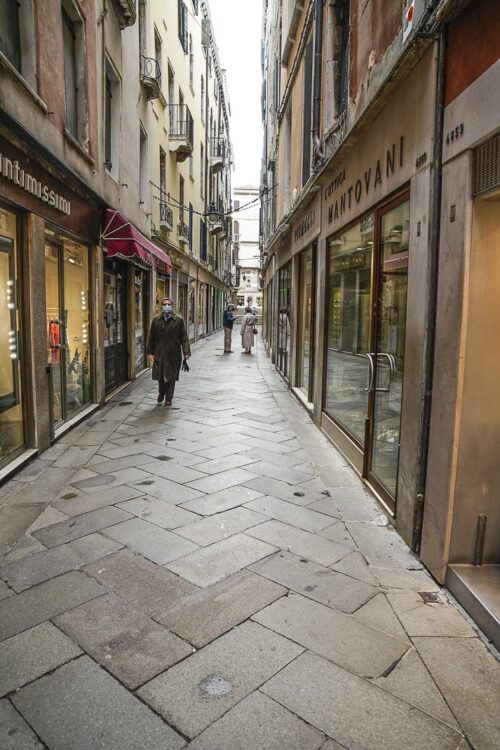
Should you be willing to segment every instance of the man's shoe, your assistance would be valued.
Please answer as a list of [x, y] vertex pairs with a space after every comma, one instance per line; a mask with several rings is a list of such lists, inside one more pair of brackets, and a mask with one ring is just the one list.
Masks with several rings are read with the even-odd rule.
[[170, 406], [172, 405], [172, 401], [170, 400], [166, 400], [165, 402], [165, 406]]
[[160, 394], [157, 398], [157, 403], [160, 404], [163, 402], [164, 398], [164, 396]]

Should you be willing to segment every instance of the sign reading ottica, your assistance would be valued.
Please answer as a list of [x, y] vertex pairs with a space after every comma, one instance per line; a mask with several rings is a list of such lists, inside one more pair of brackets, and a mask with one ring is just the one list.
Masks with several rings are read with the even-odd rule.
[[391, 144], [377, 160], [367, 166], [357, 178], [348, 182], [345, 168], [340, 169], [336, 176], [324, 189], [324, 200], [328, 205], [326, 212], [328, 225], [334, 225], [359, 204], [368, 200], [372, 192], [375, 193], [391, 180], [396, 173], [402, 171], [405, 165], [405, 139], [402, 134], [398, 141]]
[[71, 216], [71, 202], [49, 187], [41, 180], [34, 176], [29, 172], [19, 163], [18, 159], [11, 159], [0, 153], [0, 177], [14, 184], [42, 202], [68, 216]]

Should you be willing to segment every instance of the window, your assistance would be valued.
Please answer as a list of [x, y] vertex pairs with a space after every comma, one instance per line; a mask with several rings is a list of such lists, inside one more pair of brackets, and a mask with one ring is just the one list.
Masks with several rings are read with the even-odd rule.
[[190, 33], [189, 38], [189, 85], [193, 91], [193, 85], [194, 77], [193, 79], [194, 71], [194, 58], [193, 49], [192, 36]]
[[199, 0], [192, 0], [192, 2], [194, 10], [195, 15], [198, 15], [199, 5]]
[[118, 176], [120, 145], [120, 81], [114, 69], [109, 60], [106, 60], [105, 74], [105, 165], [107, 169], [114, 177]]
[[66, 130], [86, 148], [88, 147], [87, 96], [85, 39], [83, 22], [72, 2], [63, 2], [62, 11], [62, 20], [66, 114]]
[[194, 175], [193, 171], [194, 167], [194, 163], [193, 154], [191, 153], [189, 157], [189, 177], [192, 179], [194, 179]]
[[181, 174], [179, 177], [179, 192], [180, 214], [180, 222], [184, 224], [184, 204], [185, 192], [184, 188], [185, 184], [184, 178]]
[[155, 29], [154, 37], [155, 45], [155, 59], [157, 64], [157, 68], [156, 75], [161, 88], [161, 82], [162, 60], [162, 41], [160, 36], [157, 30]]
[[200, 220], [200, 259], [206, 261], [207, 259], [207, 245], [206, 224], [201, 217]]
[[205, 117], [205, 84], [204, 77], [202, 74], [201, 79], [201, 90], [200, 88], [201, 93], [200, 97], [201, 103], [201, 117], [203, 121]]
[[160, 174], [160, 200], [163, 201], [165, 200], [167, 191], [166, 166], [166, 153], [161, 146], [159, 150]]
[[146, 20], [146, 0], [139, 0], [138, 10], [138, 14], [139, 38], [139, 51], [141, 55], [146, 56], [147, 50], [147, 43]]
[[0, 51], [32, 87], [36, 89], [36, 56], [34, 20], [33, 0], [3, 0], [0, 4]]
[[310, 175], [311, 169], [311, 143], [312, 139], [311, 132], [312, 106], [312, 87], [313, 65], [313, 45], [312, 40], [307, 44], [304, 59], [304, 85], [303, 98], [304, 102], [303, 109], [303, 138], [302, 161], [302, 185], [305, 185]]
[[284, 200], [284, 213], [287, 214], [291, 205], [291, 160], [292, 140], [292, 107], [290, 106], [286, 113], [285, 120], [285, 159]]
[[204, 147], [202, 143], [200, 146], [200, 193], [202, 198], [204, 198], [205, 192], [205, 164]]
[[332, 47], [333, 85], [334, 95], [335, 117], [343, 112], [347, 104], [349, 69], [349, 40], [350, 18], [350, 0], [339, 0], [331, 9], [333, 16], [333, 22], [331, 26], [333, 30]]
[[139, 148], [140, 164], [139, 184], [140, 192], [140, 203], [146, 212], [148, 209], [148, 179], [147, 156], [147, 135], [141, 123], [140, 128], [140, 150]]
[[188, 13], [186, 4], [182, 0], [178, 0], [178, 35], [183, 49], [186, 54], [188, 53]]
[[190, 202], [189, 205], [189, 250], [192, 255], [193, 249], [193, 226], [194, 210], [193, 206]]

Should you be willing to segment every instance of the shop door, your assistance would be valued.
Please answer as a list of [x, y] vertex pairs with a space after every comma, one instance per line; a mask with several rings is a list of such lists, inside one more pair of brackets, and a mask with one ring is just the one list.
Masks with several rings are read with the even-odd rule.
[[368, 477], [386, 499], [390, 507], [394, 507], [397, 485], [404, 364], [408, 273], [408, 246], [409, 202], [389, 209], [379, 217], [379, 248], [375, 337], [374, 353], [368, 354], [370, 374], [369, 391], [370, 400], [369, 409], [369, 454]]
[[60, 242], [46, 241], [45, 248], [46, 317], [47, 327], [48, 355], [47, 361], [50, 368], [50, 389], [49, 394], [53, 429], [92, 400], [89, 335], [90, 331], [88, 300], [88, 252], [86, 246], [65, 239]]
[[126, 311], [126, 265], [116, 260], [106, 260], [104, 272], [104, 340], [105, 362], [105, 390], [107, 394], [128, 380], [127, 324]]
[[331, 242], [328, 323], [327, 379], [325, 403], [326, 411], [349, 437], [351, 442], [343, 444], [349, 458], [375, 488], [392, 511], [395, 507], [398, 470], [406, 319], [409, 223], [409, 202], [394, 204], [368, 217]]
[[313, 368], [314, 359], [313, 348], [313, 325], [314, 275], [313, 271], [314, 261], [313, 249], [311, 248], [300, 255], [299, 264], [300, 289], [299, 308], [299, 316], [297, 356], [297, 385], [303, 392], [308, 401], [312, 403]]

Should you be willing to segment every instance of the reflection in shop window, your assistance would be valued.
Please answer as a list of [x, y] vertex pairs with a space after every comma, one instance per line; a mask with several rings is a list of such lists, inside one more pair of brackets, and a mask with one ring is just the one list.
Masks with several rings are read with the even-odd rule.
[[16, 263], [16, 216], [0, 208], [0, 460], [10, 455], [24, 444], [24, 432], [19, 364], [18, 337], [18, 319], [16, 293], [17, 268]]

